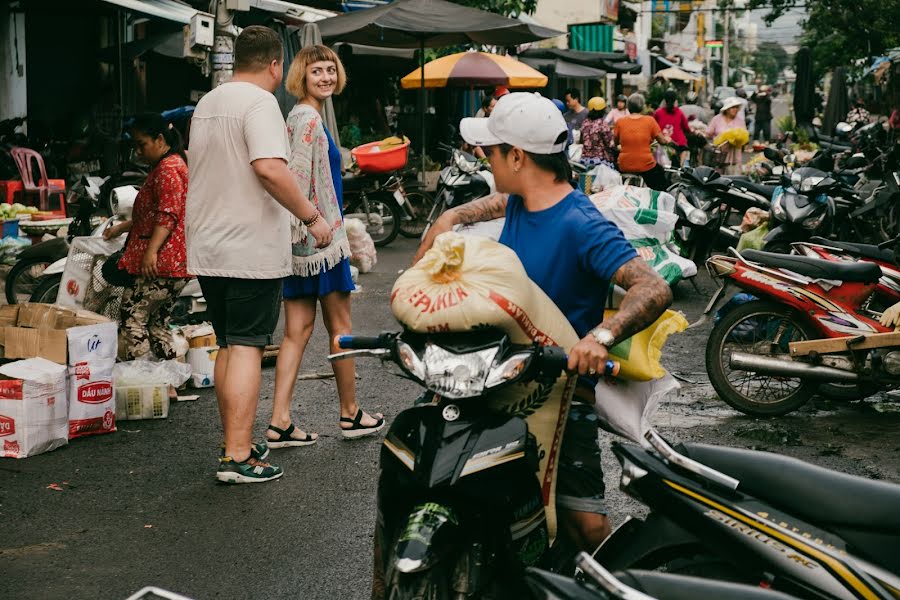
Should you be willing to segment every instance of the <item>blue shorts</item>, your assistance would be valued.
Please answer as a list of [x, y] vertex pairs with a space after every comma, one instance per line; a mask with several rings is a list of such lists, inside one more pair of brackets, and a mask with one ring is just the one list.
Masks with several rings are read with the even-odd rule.
[[308, 297], [322, 297], [334, 292], [351, 292], [355, 289], [350, 270], [349, 259], [344, 259], [331, 269], [319, 273], [315, 275], [306, 277], [296, 276], [289, 276], [283, 279], [283, 297], [288, 300]]

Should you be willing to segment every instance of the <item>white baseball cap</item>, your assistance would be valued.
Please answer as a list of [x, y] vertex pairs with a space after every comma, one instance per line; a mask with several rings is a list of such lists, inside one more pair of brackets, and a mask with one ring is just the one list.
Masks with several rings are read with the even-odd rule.
[[568, 137], [568, 128], [562, 115], [552, 101], [536, 93], [509, 93], [499, 99], [489, 118], [463, 118], [460, 124], [460, 133], [467, 143], [477, 146], [490, 146], [505, 143], [532, 153], [545, 155], [558, 153], [564, 151]]

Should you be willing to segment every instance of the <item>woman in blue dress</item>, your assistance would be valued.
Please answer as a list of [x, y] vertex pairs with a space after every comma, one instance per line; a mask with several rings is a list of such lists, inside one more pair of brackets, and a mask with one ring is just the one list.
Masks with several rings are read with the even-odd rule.
[[[309, 445], [316, 442], [318, 435], [305, 433], [292, 424], [290, 408], [294, 388], [304, 351], [313, 331], [318, 303], [322, 306], [323, 319], [329, 335], [332, 353], [339, 351], [334, 342], [336, 336], [352, 333], [350, 293], [354, 290], [349, 264], [350, 248], [343, 221], [342, 206], [341, 158], [339, 150], [324, 126], [321, 114], [323, 102], [332, 95], [342, 91], [346, 82], [345, 71], [336, 53], [326, 46], [318, 45], [301, 49], [291, 64], [286, 81], [286, 89], [299, 99], [286, 120], [292, 150], [289, 165], [304, 192], [317, 207], [321, 218], [331, 224], [334, 234], [330, 246], [317, 250], [315, 240], [300, 221], [292, 217], [292, 242], [293, 274], [284, 280], [285, 335], [277, 359], [273, 415], [266, 435], [268, 445], [273, 448]], [[355, 368], [352, 359], [333, 363], [340, 404], [340, 428], [344, 438], [354, 438], [376, 433], [385, 425], [382, 415], [369, 415], [358, 406], [356, 399]]]

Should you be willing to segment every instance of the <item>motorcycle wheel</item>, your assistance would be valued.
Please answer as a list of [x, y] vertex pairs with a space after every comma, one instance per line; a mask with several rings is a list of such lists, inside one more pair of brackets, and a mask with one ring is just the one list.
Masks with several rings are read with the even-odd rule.
[[752, 301], [731, 310], [714, 326], [706, 347], [706, 366], [711, 383], [722, 400], [737, 410], [751, 416], [760, 417], [780, 416], [792, 412], [807, 402], [817, 389], [816, 384], [803, 379], [764, 375], [746, 371], [732, 370], [727, 363], [731, 352], [740, 351], [756, 355], [779, 356], [789, 355], [789, 342], [819, 338], [815, 330], [806, 322], [802, 314], [771, 301]]
[[385, 592], [385, 599], [390, 600], [450, 600], [450, 592], [453, 585], [442, 568], [437, 567], [421, 573], [415, 573], [405, 574], [395, 570]]
[[17, 262], [12, 268], [7, 276], [5, 283], [5, 293], [8, 304], [16, 304], [22, 302], [26, 302], [30, 299], [41, 279], [43, 271], [49, 266], [50, 262], [42, 259], [25, 259]]
[[407, 192], [405, 198], [412, 215], [412, 220], [408, 221], [401, 221], [400, 231], [400, 235], [409, 238], [418, 238], [424, 233], [428, 224], [428, 219], [435, 204], [435, 200], [430, 194], [422, 192]]
[[52, 304], [56, 303], [59, 292], [62, 279], [62, 274], [50, 275], [42, 278], [36, 287], [30, 299], [30, 302]]
[[765, 245], [763, 249], [764, 251], [769, 252], [783, 254], [791, 254], [792, 250], [792, 245], [788, 242], [781, 241], [777, 241]]
[[376, 247], [382, 247], [393, 241], [399, 233], [402, 222], [399, 207], [394, 203], [374, 196], [367, 198], [368, 214], [362, 199], [354, 200], [347, 208], [345, 217], [357, 218], [363, 222]]

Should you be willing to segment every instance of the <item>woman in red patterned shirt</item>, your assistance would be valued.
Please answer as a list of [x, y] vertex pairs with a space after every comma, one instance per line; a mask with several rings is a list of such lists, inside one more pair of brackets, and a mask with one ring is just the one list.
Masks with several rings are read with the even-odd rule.
[[120, 323], [121, 356], [127, 360], [147, 358], [170, 359], [175, 357], [169, 323], [176, 299], [190, 278], [187, 271], [184, 217], [188, 178], [186, 158], [179, 133], [158, 114], [145, 114], [135, 118], [130, 130], [138, 156], [151, 165], [152, 169], [136, 197], [131, 220], [109, 228], [103, 235], [108, 239], [129, 232], [123, 255], [118, 265], [136, 278], [134, 285], [126, 289], [123, 296]]

